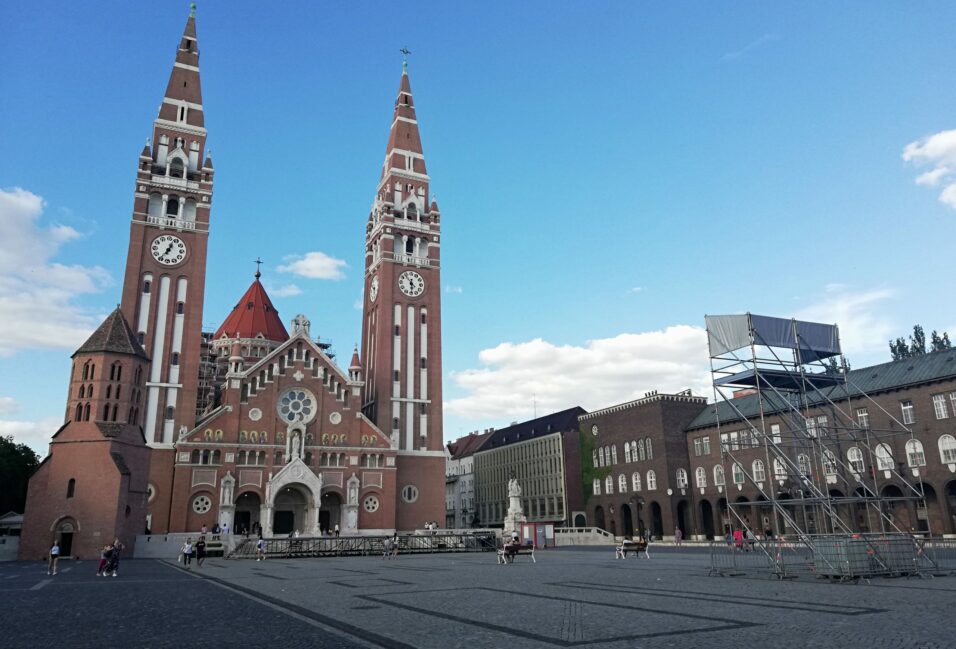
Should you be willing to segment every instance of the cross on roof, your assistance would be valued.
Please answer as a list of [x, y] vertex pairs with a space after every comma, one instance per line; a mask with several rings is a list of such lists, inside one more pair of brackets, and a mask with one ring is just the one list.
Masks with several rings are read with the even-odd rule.
[[257, 267], [257, 269], [255, 275], [257, 279], [261, 277], [260, 267], [262, 263], [264, 263], [258, 256], [254, 263], [256, 263]]

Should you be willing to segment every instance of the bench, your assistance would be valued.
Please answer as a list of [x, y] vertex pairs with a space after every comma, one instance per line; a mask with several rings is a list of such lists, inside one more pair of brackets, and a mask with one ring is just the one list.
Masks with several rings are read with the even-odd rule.
[[645, 557], [649, 559], [648, 544], [645, 540], [641, 539], [636, 541], [632, 540], [623, 540], [620, 546], [615, 547], [615, 559], [626, 559], [627, 553], [633, 553], [636, 557], [643, 552]]
[[529, 542], [528, 544], [505, 544], [502, 548], [497, 550], [497, 561], [499, 565], [507, 563], [513, 563], [515, 556], [522, 555], [526, 555], [530, 556], [533, 563], [537, 563], [534, 554], [534, 544]]

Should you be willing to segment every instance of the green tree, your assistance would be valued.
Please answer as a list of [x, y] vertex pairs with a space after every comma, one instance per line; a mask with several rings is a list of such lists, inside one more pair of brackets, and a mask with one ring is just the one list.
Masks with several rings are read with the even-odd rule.
[[21, 514], [24, 510], [29, 479], [40, 463], [40, 459], [35, 452], [26, 445], [14, 443], [12, 436], [0, 437], [0, 515], [13, 510]]
[[913, 333], [910, 337], [910, 356], [920, 356], [926, 354], [926, 339], [924, 330], [922, 326], [916, 323], [913, 328]]
[[952, 348], [947, 332], [943, 332], [942, 335], [938, 334], [935, 330], [931, 334], [931, 351], [941, 351]]
[[911, 356], [910, 348], [903, 337], [899, 337], [894, 340], [889, 340], [889, 346], [892, 358], [895, 361], [901, 360]]

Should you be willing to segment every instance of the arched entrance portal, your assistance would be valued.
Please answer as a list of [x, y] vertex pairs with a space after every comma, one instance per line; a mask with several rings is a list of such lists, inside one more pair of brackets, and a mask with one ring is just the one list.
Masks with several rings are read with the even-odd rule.
[[660, 505], [656, 502], [651, 502], [651, 516], [652, 520], [651, 523], [652, 535], [657, 538], [663, 538], [664, 532], [663, 528], [662, 511]]
[[251, 532], [256, 529], [260, 521], [261, 499], [257, 493], [248, 491], [239, 495], [235, 503], [235, 511], [233, 529], [236, 533], [242, 533], [247, 530]]
[[272, 531], [275, 536], [287, 535], [296, 531], [307, 530], [308, 512], [310, 508], [309, 497], [305, 488], [299, 485], [289, 485], [284, 487], [276, 494], [273, 506], [273, 512]]
[[332, 492], [327, 492], [322, 494], [322, 502], [319, 514], [319, 526], [323, 534], [328, 534], [334, 530], [336, 525], [341, 526], [341, 512], [342, 498], [338, 493]]
[[687, 501], [681, 500], [677, 506], [677, 527], [681, 530], [683, 538], [690, 538], [691, 534], [691, 530], [690, 526], [691, 522], [689, 514]]
[[74, 535], [78, 530], [78, 526], [73, 519], [63, 519], [56, 524], [55, 529], [55, 536], [60, 548], [60, 557], [70, 557], [72, 554], [72, 546]]
[[634, 531], [632, 513], [629, 505], [626, 504], [621, 506], [621, 512], [623, 528], [623, 535], [627, 538], [632, 538], [634, 535]]
[[595, 509], [595, 526], [601, 529], [606, 529], [605, 516], [603, 507], [599, 505]]
[[703, 533], [708, 540], [713, 540], [715, 533], [713, 510], [710, 502], [704, 499], [700, 504], [700, 511]]
[[581, 513], [575, 515], [574, 520], [574, 527], [586, 527], [587, 523], [586, 522], [586, 517]]

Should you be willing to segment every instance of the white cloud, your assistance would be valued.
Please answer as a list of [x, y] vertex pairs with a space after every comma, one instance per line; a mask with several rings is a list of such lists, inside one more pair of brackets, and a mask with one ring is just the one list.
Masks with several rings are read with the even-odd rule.
[[583, 346], [567, 345], [558, 346], [541, 339], [518, 343], [507, 342], [480, 352], [479, 361], [483, 367], [451, 373], [451, 379], [466, 395], [447, 401], [444, 406], [447, 413], [470, 418], [491, 419], [509, 419], [531, 417], [533, 398], [540, 414], [580, 405], [586, 409], [596, 409], [641, 397], [648, 391], [674, 392], [688, 388], [699, 394], [710, 395], [710, 384], [706, 335], [703, 328], [677, 324], [663, 330], [643, 333], [626, 333], [610, 338], [587, 341]]
[[852, 366], [860, 364], [853, 362], [853, 354], [868, 354], [885, 351], [887, 342], [893, 335], [894, 327], [885, 314], [884, 302], [894, 297], [895, 293], [892, 289], [880, 288], [856, 292], [846, 285], [832, 284], [826, 287], [823, 295], [814, 303], [798, 311], [795, 317], [799, 319], [827, 323], [834, 323], [838, 325], [843, 353], [848, 356]]
[[463, 287], [459, 286], [451, 285], [445, 285], [445, 293], [458, 294], [463, 294]]
[[904, 161], [913, 163], [917, 165], [932, 165], [932, 169], [919, 175], [916, 179], [916, 184], [930, 186], [945, 185], [939, 196], [940, 202], [956, 209], [956, 129], [939, 132], [910, 143], [905, 146], [902, 155]]
[[299, 295], [303, 292], [296, 284], [288, 284], [281, 287], [269, 289], [268, 292], [271, 296], [280, 297], [290, 297]]
[[19, 405], [13, 397], [0, 397], [0, 415], [5, 415], [14, 414], [19, 411]]
[[635, 294], [639, 293], [643, 291], [643, 287], [636, 286], [636, 287], [629, 288], [626, 292], [629, 294]]
[[344, 260], [338, 259], [319, 251], [311, 251], [300, 257], [295, 255], [286, 257], [287, 264], [279, 266], [277, 270], [284, 273], [291, 273], [295, 275], [311, 279], [318, 279], [339, 280], [345, 277], [343, 270], [348, 267]]
[[752, 50], [761, 46], [766, 43], [777, 40], [778, 36], [772, 33], [765, 33], [757, 39], [748, 44], [741, 49], [725, 53], [721, 58], [722, 61], [733, 61], [740, 58]]
[[63, 225], [40, 226], [38, 222], [45, 206], [42, 198], [20, 187], [7, 190], [0, 189], [0, 220], [3, 235], [0, 239], [0, 329], [0, 356], [10, 356], [19, 351], [32, 348], [60, 348], [73, 349], [79, 346], [98, 323], [95, 316], [73, 303], [78, 295], [98, 292], [112, 283], [107, 270], [97, 266], [66, 265], [53, 261], [61, 246], [83, 236], [74, 229]]
[[62, 418], [52, 417], [47, 417], [37, 421], [22, 421], [0, 420], [0, 437], [12, 436], [15, 443], [23, 443], [30, 447], [42, 458], [46, 456], [48, 451], [48, 445], [53, 435], [63, 424]]

